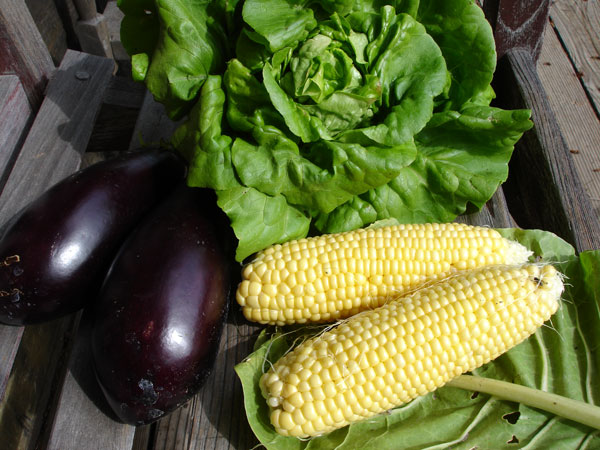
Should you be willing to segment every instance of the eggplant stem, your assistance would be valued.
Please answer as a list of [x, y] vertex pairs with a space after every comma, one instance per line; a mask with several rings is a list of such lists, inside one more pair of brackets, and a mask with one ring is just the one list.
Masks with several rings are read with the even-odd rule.
[[449, 386], [485, 393], [501, 399], [520, 403], [543, 410], [600, 430], [600, 407], [595, 405], [536, 389], [504, 381], [472, 375], [460, 375], [446, 384]]

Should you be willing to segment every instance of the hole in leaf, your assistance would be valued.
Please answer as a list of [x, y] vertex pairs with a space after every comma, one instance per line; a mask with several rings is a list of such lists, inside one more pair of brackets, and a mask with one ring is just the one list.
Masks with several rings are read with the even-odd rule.
[[518, 438], [517, 438], [514, 434], [511, 439], [512, 440], [507, 441], [507, 444], [518, 444], [519, 442]]
[[520, 412], [518, 411], [513, 411], [515, 412], [508, 413], [502, 416], [502, 418], [511, 424], [516, 424], [520, 416]]
[[470, 398], [472, 399], [476, 399], [478, 397], [479, 393], [480, 392], [473, 392]]

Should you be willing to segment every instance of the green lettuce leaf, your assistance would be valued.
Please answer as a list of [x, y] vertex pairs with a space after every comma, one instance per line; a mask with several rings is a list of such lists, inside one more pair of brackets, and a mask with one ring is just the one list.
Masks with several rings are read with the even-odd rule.
[[236, 259], [242, 261], [248, 256], [255, 252], [268, 246], [274, 238], [282, 242], [306, 236], [310, 223], [310, 219], [300, 211], [288, 204], [282, 196], [269, 196], [255, 189], [241, 186], [224, 190], [217, 190], [217, 204], [229, 217], [233, 230], [240, 242], [236, 250]]
[[232, 138], [222, 134], [222, 121], [224, 113], [225, 94], [221, 86], [221, 77], [217, 75], [210, 75], [206, 80], [201, 89], [200, 99], [190, 113], [189, 118], [183, 125], [176, 129], [171, 139], [171, 144], [178, 148], [183, 155], [190, 163], [188, 184], [201, 187], [212, 187], [215, 191], [239, 186], [231, 160]]
[[[324, 449], [349, 450], [359, 448], [376, 450], [401, 447], [407, 449], [455, 449], [568, 448], [595, 448], [600, 446], [600, 432], [582, 424], [512, 401], [501, 400], [486, 394], [446, 386], [382, 415], [309, 440], [279, 436], [269, 424], [268, 408], [258, 385], [261, 374], [289, 348], [298, 334], [265, 331], [261, 336], [253, 353], [235, 368], [242, 384], [247, 418], [259, 441], [268, 449]], [[536, 260], [554, 261], [566, 277], [566, 288], [560, 309], [549, 322], [528, 339], [495, 360], [474, 371], [474, 375], [507, 381], [590, 403], [600, 405], [600, 385], [596, 382], [600, 367], [600, 251], [588, 251], [576, 256], [573, 248], [551, 233], [538, 230], [508, 230], [499, 230], [506, 236], [515, 238], [534, 251]]]
[[171, 118], [181, 118], [191, 107], [201, 87], [208, 75], [223, 68], [228, 54], [232, 51], [228, 50], [227, 27], [235, 2], [219, 1], [151, 0], [119, 0], [118, 5], [125, 14], [121, 26], [121, 39], [124, 46], [134, 61], [134, 78], [144, 82], [158, 102], [162, 103]]
[[429, 33], [441, 48], [451, 75], [451, 84], [446, 94], [438, 99], [439, 104], [438, 109], [450, 109], [459, 110], [466, 102], [476, 102], [487, 106], [493, 97], [493, 93], [490, 86], [496, 66], [496, 54], [492, 29], [481, 8], [473, 0], [429, 0], [420, 2], [418, 11], [416, 15], [417, 20], [423, 24]]
[[304, 7], [307, 1], [280, 0], [246, 0], [242, 12], [244, 20], [267, 45], [272, 54], [283, 48], [296, 45], [307, 37], [308, 33], [318, 25], [312, 9]]
[[[226, 212], [238, 211], [237, 216], [230, 218], [241, 248], [237, 257], [247, 257], [246, 251], [260, 244], [269, 245], [298, 234], [297, 221], [281, 220], [281, 227], [294, 227], [274, 233], [271, 225], [260, 226], [255, 217], [272, 217], [286, 205], [285, 210], [309, 219], [317, 213], [326, 214], [355, 197], [390, 181], [416, 159], [414, 135], [425, 127], [433, 113], [434, 100], [445, 88], [447, 77], [446, 66], [439, 47], [420, 24], [407, 14], [396, 14], [392, 7], [384, 6], [380, 14], [356, 14], [343, 19], [336, 13], [319, 24], [303, 20], [304, 13], [293, 10], [297, 3], [273, 0], [267, 5], [249, 1], [244, 4], [243, 16], [253, 28], [244, 35], [259, 47], [263, 43], [272, 53], [259, 70], [246, 67], [240, 59], [230, 59], [220, 85], [218, 76], [209, 76], [187, 121], [175, 133], [172, 142], [191, 162], [188, 178], [189, 185], [216, 189], [221, 199], [223, 190], [244, 191], [269, 201], [245, 201], [242, 208], [229, 208]], [[296, 20], [303, 40], [296, 49], [290, 48], [298, 39], [278, 41], [285, 33], [283, 28]], [[246, 56], [246, 60], [262, 61], [261, 57], [253, 58]], [[307, 23], [314, 27], [306, 36]], [[359, 59], [354, 58], [357, 52], [364, 52]], [[231, 198], [247, 199], [234, 194]]]
[[460, 112], [448, 111], [436, 113], [422, 132], [416, 136], [417, 156], [414, 162], [400, 172], [398, 176], [387, 184], [376, 188], [341, 206], [331, 213], [319, 215], [314, 225], [322, 232], [336, 232], [359, 228], [376, 220], [394, 218], [403, 223], [434, 222], [450, 222], [468, 209], [469, 205], [480, 209], [508, 176], [508, 164], [515, 144], [522, 134], [531, 127], [528, 110], [507, 111], [486, 106], [467, 104]]
[[[185, 118], [169, 143], [189, 161], [188, 184], [230, 193], [247, 192], [265, 201], [246, 201], [247, 196], [227, 195], [229, 199], [244, 199], [244, 212], [227, 201], [229, 216], [240, 246], [237, 258], [249, 257], [247, 252], [305, 232], [332, 232], [357, 228], [381, 219], [394, 218], [401, 222], [449, 221], [467, 210], [481, 208], [505, 179], [514, 144], [531, 125], [528, 111], [503, 111], [489, 106], [494, 94], [491, 84], [496, 58], [492, 31], [480, 7], [471, 0], [399, 0], [395, 1], [223, 0], [118, 0], [124, 14], [121, 38], [132, 57], [133, 78], [142, 81], [173, 119]], [[262, 225], [254, 219], [285, 211], [281, 226]], [[302, 218], [303, 226], [288, 217]]]

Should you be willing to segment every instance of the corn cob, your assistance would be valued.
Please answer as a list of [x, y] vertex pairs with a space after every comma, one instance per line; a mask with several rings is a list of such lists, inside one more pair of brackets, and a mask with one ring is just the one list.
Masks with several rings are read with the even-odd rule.
[[253, 261], [244, 267], [236, 298], [248, 320], [266, 324], [282, 325], [296, 323], [334, 321], [383, 304], [389, 299], [405, 293], [428, 281], [445, 277], [459, 270], [466, 270], [493, 264], [523, 264], [531, 254], [522, 245], [504, 238], [493, 229], [456, 223], [443, 224], [402, 225], [360, 230], [303, 239], [273, 246], [259, 253]]
[[383, 412], [436, 389], [455, 377], [483, 365], [527, 338], [557, 310], [563, 288], [562, 279], [554, 266], [530, 265], [521, 266], [495, 266], [461, 273], [422, 289], [397, 301], [390, 301], [378, 309], [366, 311], [350, 318], [330, 330], [305, 341], [280, 359], [261, 377], [260, 388], [270, 408], [271, 422], [279, 434], [301, 437], [315, 436]]

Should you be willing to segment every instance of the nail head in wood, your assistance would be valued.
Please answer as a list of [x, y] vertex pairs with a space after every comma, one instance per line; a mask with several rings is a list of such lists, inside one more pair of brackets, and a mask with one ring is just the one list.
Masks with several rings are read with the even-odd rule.
[[75, 78], [81, 81], [85, 81], [89, 79], [90, 78], [90, 74], [88, 72], [84, 71], [77, 71], [75, 74]]

